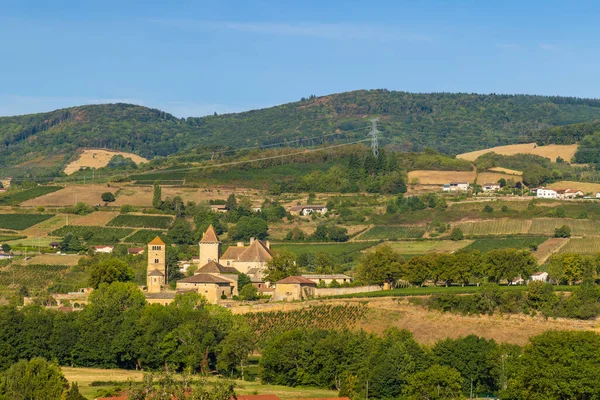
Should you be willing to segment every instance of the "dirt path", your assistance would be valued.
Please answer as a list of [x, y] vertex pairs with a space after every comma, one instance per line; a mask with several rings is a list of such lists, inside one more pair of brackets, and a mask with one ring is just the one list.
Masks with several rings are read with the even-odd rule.
[[544, 264], [551, 255], [556, 253], [569, 242], [570, 238], [550, 238], [538, 246], [538, 250], [533, 253], [533, 255], [537, 260], [539, 264]]

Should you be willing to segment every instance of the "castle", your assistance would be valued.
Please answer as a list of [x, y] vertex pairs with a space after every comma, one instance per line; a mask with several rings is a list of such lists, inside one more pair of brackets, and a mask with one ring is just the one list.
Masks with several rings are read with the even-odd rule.
[[[248, 247], [240, 242], [235, 246], [230, 247], [221, 255], [221, 243], [213, 226], [210, 224], [199, 243], [199, 257], [197, 262], [201, 265], [192, 276], [177, 281], [177, 292], [194, 291], [204, 295], [210, 303], [215, 304], [225, 298], [230, 298], [238, 294], [238, 276], [241, 272], [249, 275], [254, 282], [262, 280], [262, 273], [266, 268], [267, 262], [272, 259], [269, 242], [264, 243], [259, 240], [251, 239]], [[166, 245], [157, 235], [148, 245], [148, 259], [146, 293], [146, 298], [148, 302], [166, 303], [173, 298], [176, 292], [166, 290], [167, 281], [166, 258]]]

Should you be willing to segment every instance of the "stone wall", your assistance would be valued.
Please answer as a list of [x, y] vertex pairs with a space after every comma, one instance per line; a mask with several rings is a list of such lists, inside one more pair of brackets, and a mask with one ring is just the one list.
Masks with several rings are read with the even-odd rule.
[[314, 297], [320, 297], [342, 295], [349, 294], [362, 293], [373, 292], [382, 290], [381, 286], [375, 285], [369, 286], [352, 287], [342, 288], [316, 288], [314, 291]]

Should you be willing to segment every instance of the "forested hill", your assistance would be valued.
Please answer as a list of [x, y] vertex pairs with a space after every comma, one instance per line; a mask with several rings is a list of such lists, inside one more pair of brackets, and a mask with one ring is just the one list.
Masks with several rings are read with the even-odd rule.
[[402, 150], [418, 150], [429, 147], [452, 154], [528, 140], [539, 130], [556, 126], [592, 121], [600, 118], [600, 100], [522, 95], [432, 94], [416, 94], [383, 90], [349, 92], [327, 96], [311, 98], [270, 108], [235, 114], [179, 119], [162, 111], [126, 104], [90, 105], [31, 115], [0, 118], [0, 167], [12, 165], [44, 156], [64, 155], [65, 159], [73, 155], [78, 147], [103, 147], [133, 152], [146, 157], [166, 155], [199, 147], [218, 146], [241, 147], [270, 144], [340, 132], [339, 138], [364, 138], [367, 131], [367, 117], [379, 116], [384, 143], [394, 143]]

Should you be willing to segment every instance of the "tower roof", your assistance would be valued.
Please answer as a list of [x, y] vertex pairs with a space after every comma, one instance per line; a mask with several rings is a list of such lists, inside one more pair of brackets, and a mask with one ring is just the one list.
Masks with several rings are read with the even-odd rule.
[[152, 241], [147, 244], [152, 245], [162, 245], [164, 246], [165, 244], [160, 238], [159, 236], [156, 236]]
[[239, 273], [235, 268], [231, 267], [227, 267], [220, 264], [214, 261], [209, 261], [209, 262], [197, 270], [195, 274], [208, 273], [215, 273], [219, 274], [220, 273], [237, 274]]
[[156, 269], [155, 269], [149, 273], [148, 276], [164, 276], [164, 274], [158, 270]]
[[203, 235], [201, 241], [200, 239], [200, 243], [220, 243], [216, 232], [212, 224], [211, 224]]

